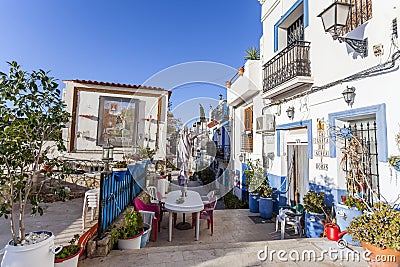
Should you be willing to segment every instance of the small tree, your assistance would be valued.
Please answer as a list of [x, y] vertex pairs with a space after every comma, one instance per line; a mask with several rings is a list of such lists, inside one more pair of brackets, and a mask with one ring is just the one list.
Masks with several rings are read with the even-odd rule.
[[[28, 203], [32, 204], [32, 214], [43, 213], [39, 205], [38, 194], [33, 194], [35, 190], [34, 183], [38, 176], [42, 162], [54, 166], [60, 163], [57, 158], [51, 158], [50, 151], [51, 147], [47, 141], [51, 140], [55, 147], [60, 151], [65, 150], [61, 135], [61, 131], [69, 119], [69, 114], [64, 110], [65, 106], [61, 100], [58, 85], [53, 78], [48, 76], [48, 72], [41, 70], [30, 73], [21, 70], [20, 66], [15, 62], [9, 63], [10, 69], [8, 74], [0, 72], [0, 192], [0, 216], [10, 217], [10, 227], [14, 245], [21, 244], [25, 239], [25, 210]], [[18, 205], [19, 216], [15, 216], [14, 211], [15, 205]]]
[[252, 47], [248, 48], [245, 52], [246, 54], [244, 58], [247, 60], [259, 60], [260, 58], [260, 52], [258, 48], [256, 47]]

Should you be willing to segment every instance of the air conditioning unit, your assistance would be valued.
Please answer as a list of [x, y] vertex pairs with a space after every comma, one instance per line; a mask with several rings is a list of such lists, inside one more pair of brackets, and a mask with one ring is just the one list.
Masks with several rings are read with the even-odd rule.
[[259, 133], [274, 133], [275, 131], [275, 116], [271, 114], [265, 114], [260, 117], [256, 118], [256, 132]]

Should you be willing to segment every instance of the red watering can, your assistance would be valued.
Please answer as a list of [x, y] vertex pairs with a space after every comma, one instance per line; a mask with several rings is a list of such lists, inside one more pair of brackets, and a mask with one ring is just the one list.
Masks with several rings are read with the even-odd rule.
[[324, 230], [326, 237], [330, 240], [335, 241], [339, 241], [347, 232], [348, 231], [344, 231], [340, 232], [340, 230], [339, 226], [333, 223], [326, 223], [324, 226]]

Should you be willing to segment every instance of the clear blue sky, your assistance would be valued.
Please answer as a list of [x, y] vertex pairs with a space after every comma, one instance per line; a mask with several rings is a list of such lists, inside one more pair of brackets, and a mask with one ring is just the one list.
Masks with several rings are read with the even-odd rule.
[[[2, 0], [0, 15], [1, 38], [0, 45], [0, 71], [7, 71], [6, 61], [16, 60], [26, 70], [40, 69], [51, 70], [51, 75], [60, 80], [67, 79], [80, 79], [138, 84], [142, 84], [150, 77], [160, 71], [176, 64], [193, 61], [210, 61], [224, 64], [236, 68], [243, 65], [244, 51], [251, 46], [258, 46], [261, 35], [260, 6], [257, 0], [204, 0], [200, 1], [180, 0], [133, 0], [129, 1], [73, 0]], [[217, 98], [220, 93], [227, 95], [224, 88], [197, 84], [184, 86], [174, 91], [171, 100], [175, 105], [189, 98], [202, 96]], [[234, 71], [226, 73], [222, 80], [229, 80]]]

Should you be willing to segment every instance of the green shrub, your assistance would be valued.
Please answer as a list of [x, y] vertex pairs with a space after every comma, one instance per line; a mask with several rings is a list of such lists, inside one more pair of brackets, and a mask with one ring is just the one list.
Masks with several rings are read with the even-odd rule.
[[382, 249], [387, 248], [391, 248], [396, 250], [400, 250], [400, 212], [395, 210], [389, 205], [385, 203], [377, 203], [372, 207], [373, 212], [364, 213], [360, 216], [353, 219], [347, 229], [348, 234], [353, 235], [353, 239], [354, 241], [358, 240]]
[[75, 234], [74, 236], [69, 242], [70, 245], [66, 246], [63, 247], [60, 253], [59, 253], [55, 255], [55, 259], [64, 259], [76, 254], [79, 251], [80, 247], [77, 243], [79, 239], [79, 234]]
[[144, 223], [143, 219], [139, 211], [131, 210], [133, 209], [128, 209], [125, 214], [125, 220], [124, 225], [117, 228], [114, 228], [111, 232], [111, 236], [114, 242], [115, 242], [119, 239], [126, 239], [130, 237], [135, 236], [142, 232], [143, 231]]
[[230, 192], [223, 197], [223, 198], [225, 209], [247, 209], [248, 207], [248, 203], [240, 200]]
[[257, 190], [259, 196], [263, 198], [269, 198], [271, 197], [273, 193], [273, 189], [269, 186], [268, 181], [266, 181], [262, 183]]
[[318, 192], [318, 193], [312, 190], [309, 190], [304, 196], [303, 198], [304, 204], [305, 209], [309, 212], [321, 214], [326, 213], [327, 209], [327, 207], [324, 201], [324, 193], [322, 192]]
[[356, 208], [360, 211], [362, 211], [367, 210], [367, 206], [363, 201], [361, 198], [359, 198], [351, 196], [347, 196], [345, 201], [342, 203], [345, 205], [349, 208]]

